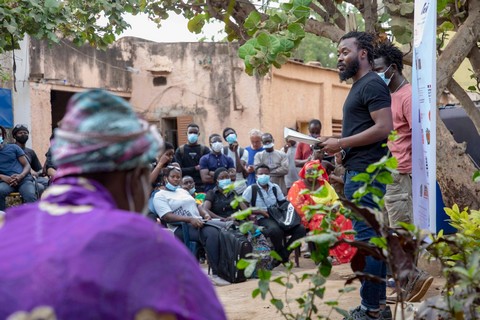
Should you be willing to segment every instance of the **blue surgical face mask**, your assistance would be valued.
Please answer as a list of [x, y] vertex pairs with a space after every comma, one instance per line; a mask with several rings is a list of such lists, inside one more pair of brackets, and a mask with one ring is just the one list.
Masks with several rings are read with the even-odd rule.
[[179, 187], [180, 186], [175, 186], [173, 185], [169, 182], [167, 182], [165, 186], [167, 190], [174, 191], [176, 191]]
[[196, 143], [198, 140], [198, 134], [192, 133], [193, 134], [188, 134], [187, 138], [189, 143]]
[[237, 135], [234, 133], [229, 134], [226, 138], [226, 141], [230, 144], [232, 144], [236, 142], [237, 142]]
[[270, 176], [265, 174], [264, 174], [257, 176], [257, 181], [260, 185], [264, 186], [267, 185], [270, 181]]
[[386, 76], [385, 75], [388, 70], [391, 66], [391, 65], [383, 72], [377, 72], [377, 73], [380, 77], [385, 83], [388, 86], [391, 81], [391, 78], [392, 80], [394, 74], [392, 72], [392, 76], [391, 74], [390, 78], [386, 78]]
[[194, 187], [188, 190], [191, 195], [194, 195], [196, 190], [196, 188]]
[[2, 136], [0, 136], [0, 144], [2, 144], [4, 140]]
[[228, 179], [223, 179], [218, 181], [218, 184], [221, 189], [225, 189], [226, 188], [232, 183], [230, 178], [226, 178]]

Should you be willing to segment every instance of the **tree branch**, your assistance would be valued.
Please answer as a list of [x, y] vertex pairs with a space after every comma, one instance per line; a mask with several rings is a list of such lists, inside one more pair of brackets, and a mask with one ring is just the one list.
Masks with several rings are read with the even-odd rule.
[[305, 27], [305, 31], [323, 37], [330, 39], [334, 42], [338, 43], [340, 39], [345, 33], [345, 31], [330, 23], [325, 22], [321, 22], [317, 20], [313, 19], [309, 19], [306, 23]]
[[[324, 7], [326, 12], [331, 16], [337, 16], [334, 20], [335, 23], [340, 29], [345, 30], [346, 24], [346, 20], [344, 16], [340, 10], [339, 11], [335, 4], [332, 0], [318, 0], [319, 3]], [[326, 22], [330, 22], [328, 19], [324, 21]]]
[[476, 128], [478, 133], [480, 134], [480, 111], [475, 105], [463, 88], [458, 84], [454, 78], [452, 78], [449, 83], [448, 86], [449, 91], [458, 99], [460, 103], [463, 107], [466, 113], [472, 121]]
[[378, 19], [377, 8], [377, 0], [365, 0], [364, 3], [364, 8], [363, 15], [365, 23], [365, 31], [370, 33], [374, 33], [375, 31], [375, 24]]
[[328, 22], [330, 17], [328, 13], [318, 6], [312, 2], [309, 7], [323, 19], [323, 21]]
[[468, 18], [465, 21], [454, 35], [437, 61], [437, 100], [443, 91], [447, 86], [456, 70], [457, 70], [461, 63], [476, 44], [480, 36], [480, 23], [477, 22], [480, 20], [480, 1], [473, 1], [469, 3], [470, 7]]

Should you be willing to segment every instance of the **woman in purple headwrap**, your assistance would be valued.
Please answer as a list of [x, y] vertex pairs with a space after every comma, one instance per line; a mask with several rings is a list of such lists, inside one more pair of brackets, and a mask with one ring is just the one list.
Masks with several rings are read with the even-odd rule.
[[46, 190], [39, 202], [9, 209], [0, 222], [0, 319], [31, 313], [46, 315], [59, 319], [180, 319], [225, 319], [225, 314], [208, 279], [200, 269], [195, 259], [173, 235], [137, 212], [143, 212], [150, 191], [149, 180], [149, 164], [159, 151], [160, 139], [157, 133], [137, 117], [129, 104], [122, 99], [101, 90], [92, 90], [73, 96], [60, 128], [56, 129], [52, 149], [53, 157], [58, 169], [54, 184]]

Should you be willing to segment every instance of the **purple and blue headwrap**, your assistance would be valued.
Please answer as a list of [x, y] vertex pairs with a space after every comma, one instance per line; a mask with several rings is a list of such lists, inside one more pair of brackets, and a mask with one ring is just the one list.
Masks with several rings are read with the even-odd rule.
[[76, 94], [70, 100], [60, 127], [55, 130], [55, 134], [52, 144], [52, 155], [57, 168], [56, 178], [76, 174], [99, 172], [110, 172], [118, 170], [127, 170], [148, 165], [154, 160], [163, 145], [163, 141], [155, 127], [149, 126], [147, 122], [138, 118], [130, 105], [123, 99], [100, 89], [96, 89]]

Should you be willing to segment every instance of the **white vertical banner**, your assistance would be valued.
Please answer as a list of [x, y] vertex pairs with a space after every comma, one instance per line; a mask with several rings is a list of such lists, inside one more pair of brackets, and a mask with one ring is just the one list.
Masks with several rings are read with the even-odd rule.
[[427, 229], [433, 232], [437, 232], [436, 206], [436, 26], [437, 0], [415, 0], [414, 23], [414, 49], [412, 65], [412, 149], [412, 182], [414, 223], [421, 229]]

